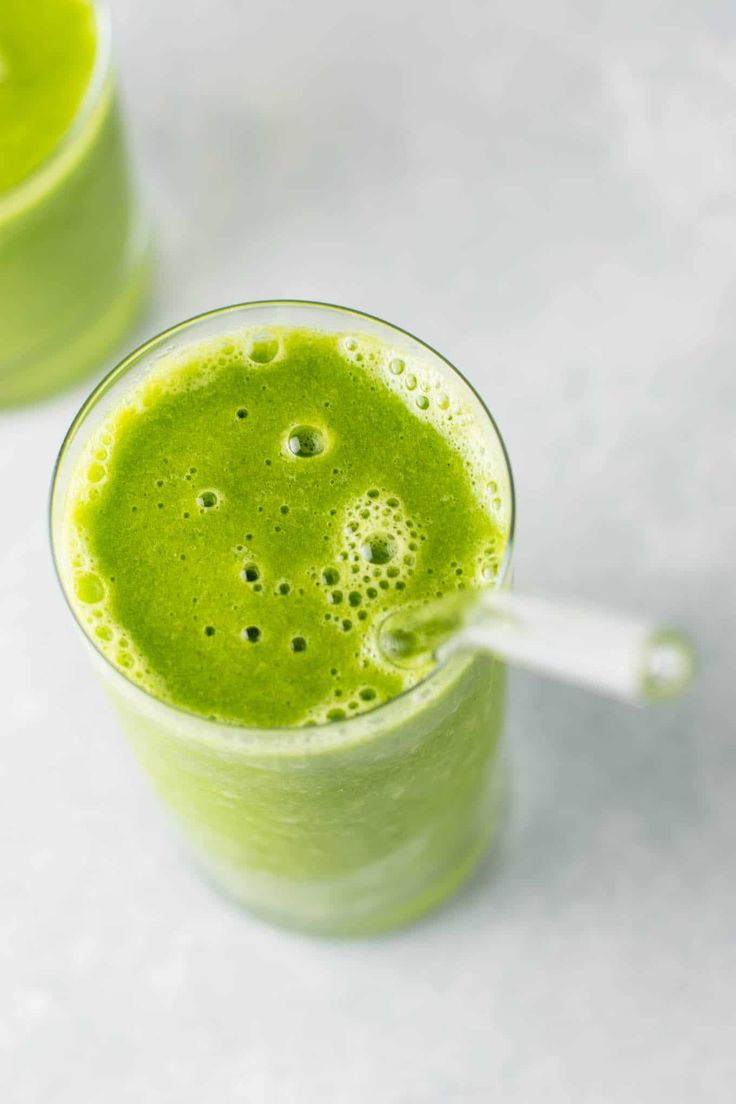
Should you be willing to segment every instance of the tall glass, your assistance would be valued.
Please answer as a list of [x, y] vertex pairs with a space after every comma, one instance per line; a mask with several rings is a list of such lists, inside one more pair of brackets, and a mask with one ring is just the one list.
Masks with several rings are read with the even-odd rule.
[[[501, 663], [477, 654], [455, 656], [413, 688], [371, 712], [304, 729], [260, 730], [229, 725], [191, 715], [151, 696], [114, 667], [83, 632], [86, 645], [136, 753], [161, 798], [179, 823], [199, 864], [211, 881], [249, 909], [278, 923], [324, 933], [365, 933], [407, 922], [437, 904], [465, 879], [496, 834], [502, 803], [502, 775], [499, 748], [504, 709], [505, 671]], [[409, 356], [420, 357], [435, 371], [460, 387], [477, 424], [502, 500], [501, 522], [510, 535], [497, 586], [509, 583], [513, 525], [513, 484], [503, 441], [481, 400], [448, 361], [415, 337], [368, 315], [319, 303], [275, 302], [237, 306], [198, 317], [162, 334], [129, 356], [92, 394], [74, 421], [59, 455], [51, 496], [52, 545], [59, 578], [73, 613], [65, 566], [64, 525], [67, 491], [81, 450], [106, 416], [158, 361], [208, 337], [236, 336], [246, 328], [277, 325], [374, 336]]]
[[104, 357], [114, 352], [141, 305], [150, 274], [147, 231], [130, 178], [112, 69], [109, 19], [105, 5], [96, 4], [97, 44], [93, 75], [83, 103], [61, 142], [34, 173], [0, 196], [0, 408], [48, 395], [104, 363]]

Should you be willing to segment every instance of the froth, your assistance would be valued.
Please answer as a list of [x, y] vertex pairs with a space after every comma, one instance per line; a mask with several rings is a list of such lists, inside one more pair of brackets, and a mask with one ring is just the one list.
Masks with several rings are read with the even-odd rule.
[[[375, 668], [390, 669], [375, 641], [375, 629], [389, 608], [395, 604], [397, 592], [403, 592], [421, 563], [423, 546], [427, 538], [421, 521], [410, 516], [398, 494], [388, 486], [371, 486], [361, 495], [348, 503], [336, 520], [335, 530], [327, 544], [325, 563], [312, 565], [311, 578], [322, 594], [324, 605], [324, 619], [336, 632], [355, 634], [355, 656], [366, 675], [363, 681], [344, 686], [338, 682], [331, 700], [308, 713], [311, 724], [333, 721], [374, 708], [386, 699], [379, 689], [370, 684], [369, 672]], [[407, 675], [407, 686], [414, 683], [418, 675]], [[340, 670], [334, 669], [335, 678], [340, 679]]]
[[61, 565], [69, 595], [75, 607], [77, 615], [87, 634], [102, 654], [115, 666], [155, 696], [162, 696], [164, 689], [163, 684], [150, 670], [144, 657], [137, 649], [127, 633], [117, 622], [113, 612], [112, 589], [116, 579], [105, 577], [76, 530], [70, 527], [67, 537], [65, 561]]
[[510, 521], [510, 501], [498, 493], [498, 485], [505, 476], [505, 462], [499, 448], [490, 449], [485, 418], [479, 416], [479, 404], [473, 404], [467, 393], [450, 372], [443, 374], [430, 363], [429, 358], [404, 349], [394, 348], [368, 335], [356, 333], [338, 338], [338, 346], [346, 361], [378, 376], [382, 383], [400, 397], [410, 411], [418, 418], [432, 424], [464, 459], [473, 488], [480, 503], [504, 528]]
[[[384, 481], [340, 501], [339, 479], [335, 484], [334, 518], [325, 527], [323, 556], [312, 564], [308, 574], [322, 601], [322, 626], [354, 644], [357, 673], [334, 670], [332, 693], [318, 706], [307, 711], [302, 723], [315, 724], [338, 720], [373, 709], [388, 699], [379, 677], [371, 682], [371, 672], [391, 670], [376, 642], [378, 624], [417, 574], [433, 573], [425, 553], [428, 537], [424, 520], [410, 511], [387, 474]], [[399, 397], [414, 417], [432, 425], [463, 459], [477, 500], [498, 523], [499, 539], [488, 538], [472, 563], [451, 564], [451, 580], [443, 579], [442, 586], [490, 585], [496, 578], [505, 546], [504, 521], [508, 507], [488, 449], [486, 428], [464, 390], [417, 355], [360, 334], [334, 335], [335, 346], [353, 373], [366, 372]], [[81, 450], [69, 490], [69, 502], [94, 502], [109, 480], [118, 418], [153, 407], [162, 396], [198, 390], [224, 369], [234, 369], [253, 380], [287, 355], [289, 330], [245, 331], [167, 352], [103, 422]], [[62, 572], [77, 615], [98, 649], [116, 666], [155, 697], [166, 698], [165, 689], [114, 617], [114, 579], [106, 577], [91, 553], [84, 532], [75, 527], [72, 510], [67, 510]], [[271, 451], [264, 463], [287, 463], [296, 479], [329, 463], [335, 443], [326, 409], [323, 424], [313, 417], [285, 422], [275, 440], [263, 446]], [[246, 589], [264, 600], [291, 603], [307, 580], [270, 571], [268, 559], [244, 533], [234, 550], [234, 571]], [[204, 483], [202, 472], [193, 467], [178, 476], [192, 489], [185, 513], [226, 516], [230, 503], [220, 487]], [[294, 665], [313, 662], [318, 646], [308, 624], [297, 623], [278, 644]], [[267, 605], [260, 623], [241, 622], [239, 633], [244, 652], [254, 657], [270, 645]], [[234, 404], [228, 415], [232, 432], [251, 433], [259, 415], [256, 401], [250, 407]], [[197, 632], [208, 638], [207, 648], [217, 647], [223, 633], [215, 618], [212, 624], [198, 623]], [[289, 501], [276, 506], [270, 532], [278, 533], [289, 517]], [[424, 672], [405, 673], [405, 690], [419, 680]], [[324, 652], [325, 669], [332, 662], [328, 646]]]

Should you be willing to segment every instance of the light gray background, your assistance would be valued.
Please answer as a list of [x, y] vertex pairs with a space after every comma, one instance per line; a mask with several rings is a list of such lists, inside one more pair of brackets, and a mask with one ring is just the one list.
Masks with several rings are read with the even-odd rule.
[[682, 706], [657, 713], [638, 711], [521, 674], [514, 675], [508, 732], [516, 800], [505, 854], [448, 907], [415, 928], [367, 942], [325, 942], [271, 930], [217, 899], [185, 866], [95, 684], [51, 576], [43, 513], [52, 459], [82, 392], [0, 419], [0, 668], [2, 679], [0, 989], [0, 1098], [15, 1102], [419, 1104], [441, 1102], [730, 1102], [736, 1097], [734, 990], [736, 756], [734, 752], [734, 361], [736, 265], [736, 19], [732, 5], [684, 2], [411, 2], [114, 0], [115, 32], [127, 111], [146, 193], [155, 215], [160, 261], [157, 300], [138, 337], [193, 313], [240, 299], [301, 295], [355, 305], [396, 321], [442, 349], [479, 385], [508, 439], [519, 490], [518, 584], [598, 601], [681, 621], [699, 640], [703, 668], [698, 688]]

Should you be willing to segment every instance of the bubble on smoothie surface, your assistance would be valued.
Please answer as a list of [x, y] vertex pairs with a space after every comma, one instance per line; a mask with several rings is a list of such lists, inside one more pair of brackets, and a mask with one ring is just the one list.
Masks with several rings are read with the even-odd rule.
[[217, 507], [220, 501], [220, 497], [216, 491], [209, 489], [200, 492], [197, 498], [198, 505], [204, 510], [211, 510]]
[[317, 457], [325, 451], [326, 443], [326, 437], [324, 431], [311, 425], [297, 425], [289, 429], [286, 440], [288, 450], [293, 456], [306, 459]]
[[375, 564], [386, 564], [395, 557], [397, 549], [397, 542], [389, 533], [377, 533], [372, 535], [361, 545], [360, 550], [362, 556], [367, 562]]
[[279, 340], [272, 334], [265, 331], [254, 336], [247, 345], [246, 351], [250, 360], [258, 364], [266, 364], [272, 362], [277, 356], [279, 352]]
[[105, 588], [104, 584], [98, 575], [92, 572], [86, 572], [83, 574], [79, 575], [75, 581], [75, 591], [77, 596], [80, 601], [86, 604], [100, 603], [105, 597]]
[[92, 483], [100, 483], [105, 479], [106, 473], [106, 469], [104, 465], [95, 459], [90, 465], [87, 471], [87, 478]]

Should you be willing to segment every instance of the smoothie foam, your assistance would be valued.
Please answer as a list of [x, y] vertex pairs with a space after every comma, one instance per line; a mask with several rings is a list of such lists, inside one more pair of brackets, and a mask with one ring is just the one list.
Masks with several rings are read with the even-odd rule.
[[250, 727], [295, 727], [344, 719], [395, 698], [428, 672], [397, 670], [383, 660], [375, 646], [377, 624], [399, 604], [429, 601], [451, 591], [493, 583], [507, 546], [502, 506], [477, 422], [461, 392], [422, 363], [367, 335], [273, 327], [214, 338], [165, 356], [104, 420], [81, 453], [67, 502], [63, 572], [79, 619], [98, 649], [123, 673], [157, 698], [198, 715]]

